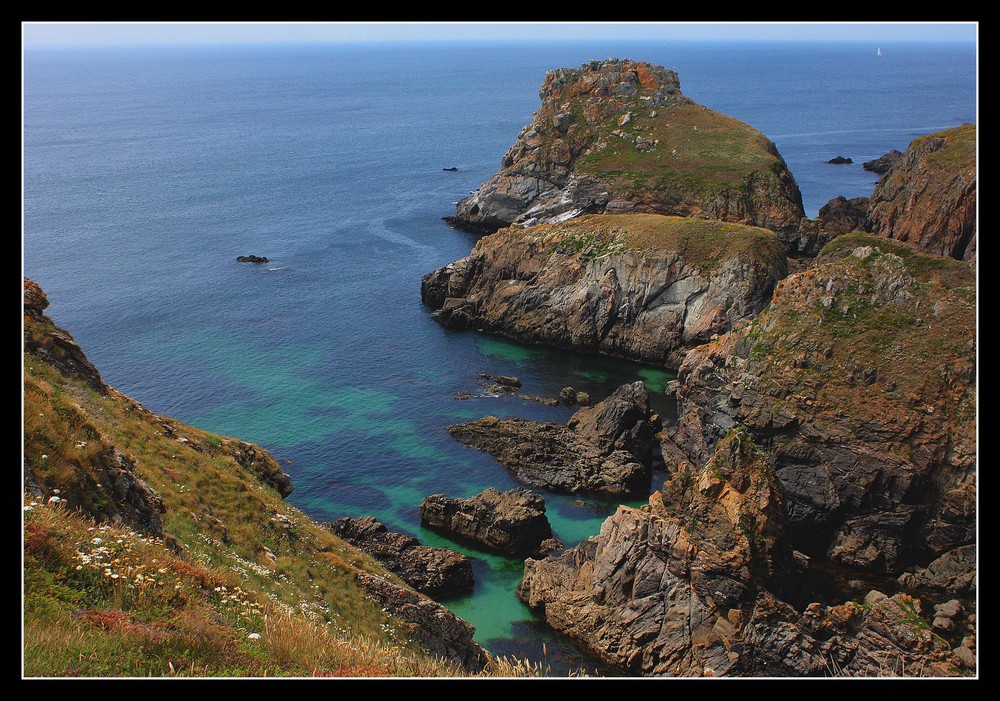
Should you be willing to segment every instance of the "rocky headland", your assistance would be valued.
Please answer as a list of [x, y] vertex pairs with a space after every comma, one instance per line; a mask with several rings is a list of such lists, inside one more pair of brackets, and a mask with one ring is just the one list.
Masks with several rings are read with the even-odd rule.
[[547, 72], [540, 90], [541, 105], [501, 161], [501, 170], [471, 195], [460, 202], [449, 222], [455, 226], [487, 234], [513, 224], [553, 223], [588, 213], [654, 213], [734, 222], [781, 231], [796, 227], [803, 215], [801, 193], [774, 144], [753, 127], [699, 105], [681, 93], [677, 73], [665, 68], [631, 60], [610, 59]]
[[787, 272], [785, 249], [770, 230], [698, 219], [643, 214], [587, 216], [557, 224], [507, 228], [479, 240], [469, 256], [423, 277], [422, 298], [439, 322], [450, 328], [473, 329], [529, 342], [676, 367], [687, 350], [729, 330], [738, 321], [754, 317], [769, 301], [775, 285]]

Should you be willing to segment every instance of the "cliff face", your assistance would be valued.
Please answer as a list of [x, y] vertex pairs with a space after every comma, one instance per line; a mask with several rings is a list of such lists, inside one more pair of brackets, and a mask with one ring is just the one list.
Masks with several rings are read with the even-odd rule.
[[501, 170], [470, 196], [458, 203], [452, 225], [486, 234], [511, 224], [530, 224], [560, 221], [586, 213], [625, 213], [646, 212], [732, 221], [781, 231], [796, 227], [803, 213], [800, 191], [773, 144], [752, 127], [698, 105], [682, 94], [676, 72], [632, 60], [611, 59], [547, 72], [540, 91], [542, 104], [502, 160]]
[[852, 567], [896, 575], [907, 565], [927, 561], [975, 540], [976, 404], [975, 281], [973, 270], [961, 263], [920, 253], [908, 246], [858, 232], [839, 237], [820, 254], [815, 267], [782, 280], [767, 311], [718, 340], [692, 351], [679, 370], [679, 418], [671, 439], [695, 460], [706, 460], [731, 426], [744, 425], [767, 453], [784, 487], [793, 545], [804, 552]]
[[474, 329], [522, 340], [676, 367], [688, 349], [730, 329], [735, 322], [755, 316], [768, 302], [775, 285], [787, 272], [784, 248], [771, 231], [738, 225], [656, 215], [593, 215], [557, 224], [505, 229], [478, 241], [471, 255], [423, 277], [422, 298], [444, 326]]
[[977, 172], [976, 151], [976, 125], [967, 124], [915, 139], [878, 182], [871, 198], [869, 215], [871, 230], [889, 238], [912, 243], [928, 252], [968, 261], [974, 266], [976, 261]]

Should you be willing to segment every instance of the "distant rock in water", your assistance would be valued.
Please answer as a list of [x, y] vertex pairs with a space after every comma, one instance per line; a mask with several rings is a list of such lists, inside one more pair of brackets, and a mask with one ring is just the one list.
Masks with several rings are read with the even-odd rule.
[[266, 257], [261, 257], [253, 255], [247, 256], [237, 256], [237, 262], [246, 263], [251, 263], [260, 264], [269, 262], [269, 259]]
[[874, 160], [864, 162], [863, 165], [864, 170], [880, 174], [886, 173], [891, 167], [903, 154], [897, 150], [894, 149]]
[[547, 72], [540, 90], [541, 105], [501, 161], [501, 170], [469, 196], [459, 202], [454, 216], [446, 220], [455, 227], [485, 234], [513, 224], [554, 223], [589, 213], [653, 213], [736, 222], [779, 231], [796, 227], [804, 212], [799, 188], [773, 143], [751, 126], [702, 106], [681, 93], [678, 75], [672, 70], [638, 61], [614, 58]]
[[871, 197], [869, 216], [872, 231], [896, 240], [909, 242], [928, 252], [964, 260], [975, 266], [977, 243], [977, 128], [973, 123], [915, 138], [897, 162], [878, 182]]
[[459, 169], [456, 167], [446, 167], [442, 169], [444, 170], [442, 171], [453, 172], [457, 172]]
[[853, 162], [852, 158], [848, 158], [841, 156], [837, 156], [827, 161], [828, 164], [852, 164]]
[[335, 534], [380, 561], [391, 571], [416, 590], [433, 597], [437, 597], [471, 591], [473, 587], [473, 571], [469, 558], [450, 549], [423, 545], [415, 538], [401, 533], [391, 532], [381, 523], [371, 516], [356, 518], [343, 518], [322, 525]]

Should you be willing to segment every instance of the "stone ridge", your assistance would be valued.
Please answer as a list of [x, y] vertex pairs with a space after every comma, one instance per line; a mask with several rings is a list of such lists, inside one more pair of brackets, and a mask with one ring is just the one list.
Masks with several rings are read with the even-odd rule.
[[587, 213], [651, 212], [739, 222], [785, 232], [795, 229], [804, 215], [800, 192], [774, 144], [750, 126], [699, 105], [681, 93], [676, 72], [630, 59], [610, 59], [547, 72], [539, 93], [543, 103], [501, 160], [501, 170], [471, 195], [459, 202], [449, 224], [476, 232], [489, 233], [510, 224], [527, 225], [564, 220]]

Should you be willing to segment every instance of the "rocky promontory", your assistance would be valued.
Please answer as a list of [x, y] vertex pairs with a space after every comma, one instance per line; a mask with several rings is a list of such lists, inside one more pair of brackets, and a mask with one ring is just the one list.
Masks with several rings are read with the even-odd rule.
[[784, 245], [767, 229], [696, 219], [646, 214], [638, 215], [592, 215], [557, 224], [507, 228], [479, 240], [470, 255], [423, 277], [422, 298], [439, 322], [450, 328], [474, 329], [519, 340], [676, 367], [688, 349], [730, 329], [737, 321], [754, 317], [769, 301], [775, 285], [787, 272]]
[[651, 449], [657, 421], [649, 406], [647, 393], [642, 382], [622, 386], [608, 398], [594, 406], [581, 408], [565, 426], [553, 423], [544, 423], [518, 418], [503, 419], [491, 416], [450, 427], [449, 433], [464, 444], [488, 452], [518, 479], [530, 485], [564, 493], [597, 492], [621, 495], [634, 494], [648, 490], [651, 476]]
[[976, 261], [977, 183], [977, 131], [974, 123], [964, 125], [919, 137], [913, 140], [905, 151], [879, 180], [872, 195], [869, 215], [871, 231], [893, 239], [912, 243], [928, 252], [968, 261], [974, 266]]
[[500, 171], [468, 197], [459, 202], [450, 224], [485, 234], [516, 223], [525, 225], [561, 221], [587, 213], [654, 213], [731, 221], [780, 231], [796, 227], [803, 214], [800, 191], [773, 143], [749, 125], [701, 106], [681, 93], [677, 73], [662, 67], [626, 59], [610, 59], [547, 72], [540, 90], [541, 105], [503, 158]]
[[402, 533], [390, 532], [386, 526], [372, 516], [355, 518], [345, 517], [322, 525], [336, 535], [380, 561], [389, 570], [418, 591], [435, 598], [471, 591], [473, 587], [473, 574], [471, 561], [468, 557], [450, 549], [423, 545], [415, 538]]
[[669, 432], [674, 442], [695, 461], [705, 461], [733, 426], [745, 426], [768, 457], [785, 489], [792, 545], [806, 554], [858, 569], [898, 576], [908, 566], [921, 565], [975, 541], [976, 461], [976, 296], [974, 271], [967, 265], [870, 234], [854, 233], [838, 237], [824, 249], [814, 266], [779, 283], [770, 307], [754, 320], [689, 353], [679, 372], [677, 391], [679, 420]]

